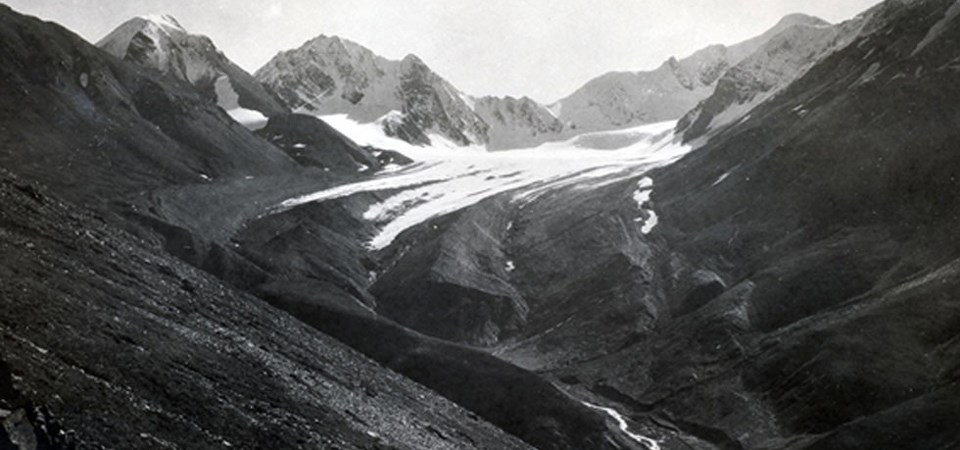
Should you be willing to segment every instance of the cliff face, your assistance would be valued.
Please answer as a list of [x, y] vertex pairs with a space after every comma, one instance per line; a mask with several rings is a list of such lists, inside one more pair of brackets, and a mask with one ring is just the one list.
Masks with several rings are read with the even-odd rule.
[[80, 211], [33, 184], [0, 172], [0, 248], [5, 256], [0, 267], [0, 297], [4, 312], [0, 327], [5, 343], [0, 354], [0, 441], [17, 448], [81, 448], [155, 448], [159, 445], [180, 448], [268, 447], [361, 448], [529, 448], [424, 388], [386, 370], [337, 341], [163, 252], [155, 241], [145, 241], [107, 225], [99, 215]]

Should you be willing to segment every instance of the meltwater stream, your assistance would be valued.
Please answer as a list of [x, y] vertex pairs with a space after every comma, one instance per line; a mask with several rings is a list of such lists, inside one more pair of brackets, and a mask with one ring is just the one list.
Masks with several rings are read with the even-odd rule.
[[614, 409], [596, 405], [586, 402], [582, 402], [585, 406], [605, 413], [611, 417], [617, 422], [620, 429], [623, 433], [649, 450], [660, 450], [659, 443], [655, 440], [645, 436], [635, 433], [630, 430], [625, 418], [620, 413]]

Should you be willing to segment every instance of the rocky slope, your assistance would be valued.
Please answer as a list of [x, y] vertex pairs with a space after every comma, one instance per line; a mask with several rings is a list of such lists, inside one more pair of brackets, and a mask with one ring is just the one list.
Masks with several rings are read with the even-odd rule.
[[[192, 85], [141, 66], [116, 59], [61, 27], [21, 16], [6, 8], [0, 16], [0, 52], [2, 84], [0, 88], [0, 164], [28, 179], [39, 181], [67, 199], [88, 207], [126, 217], [143, 217], [190, 229], [203, 229], [206, 236], [227, 237], [247, 220], [295, 193], [365, 176], [381, 167], [372, 152], [345, 140], [318, 119], [293, 115], [275, 116], [266, 135], [276, 146], [233, 121]], [[270, 129], [288, 133], [293, 142], [273, 138]]]
[[737, 121], [746, 115], [755, 107], [789, 85], [826, 56], [850, 44], [858, 35], [870, 17], [866, 14], [836, 25], [817, 23], [798, 23], [787, 28], [766, 42], [756, 51], [739, 63], [728, 69], [719, 80], [713, 93], [681, 118], [676, 130], [688, 141], [696, 139]]
[[[368, 313], [369, 260], [362, 242], [370, 227], [355, 219], [364, 210], [362, 201], [339, 208], [301, 209], [285, 212], [273, 209], [284, 199], [362, 177], [403, 158], [390, 152], [360, 148], [313, 116], [277, 115], [256, 136], [234, 123], [190, 86], [146, 68], [116, 60], [63, 29], [3, 9], [0, 18], [0, 33], [4, 33], [4, 104], [11, 109], [0, 120], [8, 146], [0, 154], [9, 168], [26, 173], [23, 191], [30, 194], [36, 181], [92, 209], [112, 225], [92, 234], [102, 241], [116, 234], [134, 260], [150, 252], [179, 274], [182, 267], [172, 256], [205, 271], [182, 275], [185, 296], [199, 292], [211, 309], [230, 302], [253, 302], [266, 319], [279, 313], [232, 289], [245, 289], [292, 313], [312, 326], [328, 330], [385, 364], [439, 391], [514, 434], [545, 449], [601, 448], [634, 449], [597, 412], [587, 409], [535, 375], [479, 352], [431, 339]], [[485, 448], [519, 445], [508, 438], [477, 436], [427, 419], [417, 419], [430, 437], [397, 434], [414, 420], [368, 424], [364, 407], [375, 415], [398, 407], [373, 402], [351, 406], [347, 416], [357, 424], [354, 429], [335, 421], [316, 426], [327, 442], [305, 431], [282, 430], [286, 440], [305, 434], [303, 443], [280, 441], [282, 446], [364, 446], [355, 429], [375, 446], [420, 447], [476, 445]], [[68, 246], [54, 255], [69, 264], [97, 267], [111, 260], [110, 269], [63, 280], [64, 289], [81, 288], [90, 299], [137, 298], [138, 291], [163, 282], [166, 272], [129, 263], [127, 254], [117, 249], [101, 260]], [[217, 309], [221, 322], [203, 323], [220, 333], [264, 333], [280, 338], [305, 331], [283, 322], [259, 329]], [[171, 369], [157, 362], [153, 384], [180, 383], [185, 396], [204, 396], [202, 389], [171, 375]], [[67, 416], [66, 421], [90, 442], [114, 442], [89, 423], [98, 412], [81, 419]], [[234, 386], [236, 402], [260, 393], [248, 390], [264, 372], [245, 366], [235, 367], [250, 377]], [[149, 342], [164, 342], [184, 354], [207, 355], [190, 340], [165, 335]], [[23, 214], [22, 221], [10, 224], [16, 230], [44, 227], [45, 216]], [[115, 415], [101, 417], [102, 427], [127, 427], [121, 409]], [[209, 415], [209, 419], [224, 428], [239, 426], [239, 416]], [[197, 439], [192, 433], [174, 437], [145, 429], [144, 433], [180, 446], [181, 439]], [[277, 439], [270, 432], [260, 437], [233, 437], [243, 446], [263, 446], [263, 439]], [[22, 320], [42, 320], [25, 309], [36, 299], [11, 296], [23, 310]], [[121, 269], [133, 279], [120, 293], [110, 294]], [[39, 155], [65, 163], [54, 171], [40, 170]], [[44, 266], [22, 278], [28, 285], [55, 268]], [[142, 300], [160, 302], [170, 292], [151, 288]], [[15, 420], [37, 413], [16, 395], [9, 400], [24, 408]], [[338, 375], [314, 362], [299, 372]], [[125, 136], [96, 124], [127, 123]], [[104, 344], [94, 339], [70, 352], [88, 352]], [[226, 297], [211, 300], [202, 286], [211, 284]], [[100, 308], [73, 316], [78, 321], [92, 321]], [[430, 407], [432, 397], [413, 392], [406, 397], [426, 400], [421, 407]], [[184, 333], [207, 340], [205, 329], [184, 329]], [[268, 347], [270, 351], [289, 352], [287, 340]], [[297, 360], [297, 365], [306, 360], [327, 361], [313, 353]], [[52, 395], [66, 396], [71, 384], [63, 384]], [[45, 359], [34, 364], [37, 371], [54, 365]], [[149, 86], [149, 98], [137, 104], [144, 86]], [[356, 370], [378, 372], [368, 361]], [[298, 395], [312, 388], [291, 383]], [[44, 119], [66, 124], [50, 130]], [[201, 370], [196, 383], [214, 377]], [[125, 244], [130, 239], [148, 247], [140, 249]], [[88, 224], [81, 219], [75, 227], [82, 234]], [[132, 238], [110, 226], [122, 227], [138, 237]], [[186, 422], [195, 419], [186, 411], [177, 410]], [[144, 327], [138, 317], [133, 317], [130, 327]], [[351, 373], [342, 379], [363, 380], [363, 376]], [[217, 350], [229, 349], [229, 343], [215, 342]], [[353, 367], [347, 359], [330, 363]], [[139, 152], [151, 152], [153, 159], [143, 159]], [[32, 371], [24, 380], [41, 380]], [[227, 364], [208, 361], [215, 370]], [[204, 171], [177, 168], [200, 166]], [[272, 326], [290, 330], [274, 333]], [[227, 389], [219, 383], [208, 389]], [[268, 345], [250, 337], [261, 348]], [[49, 139], [44, 147], [36, 139]], [[21, 130], [22, 136], [5, 130]]]
[[202, 184], [222, 178], [239, 178], [289, 172], [299, 167], [290, 157], [237, 124], [190, 85], [165, 76], [155, 71], [119, 61], [61, 27], [20, 16], [5, 7], [0, 14], [0, 78], [0, 120], [4, 132], [0, 134], [0, 165], [28, 178], [40, 181], [73, 200], [88, 204], [104, 203], [142, 191], [178, 184]]
[[253, 126], [262, 125], [266, 118], [289, 111], [280, 104], [279, 100], [250, 75], [227, 58], [208, 37], [189, 33], [172, 16], [147, 16], [134, 18], [121, 25], [98, 42], [98, 46], [114, 56], [141, 66], [157, 70], [164, 74], [193, 84], [208, 98], [216, 100], [218, 105], [239, 121]]
[[[960, 211], [954, 197], [958, 139], [956, 74], [960, 8], [948, 0], [886, 1], [860, 18], [854, 41], [831, 52], [738, 123], [719, 131], [709, 143], [672, 166], [624, 181], [550, 190], [530, 202], [512, 202], [509, 193], [411, 229], [381, 255], [387, 265], [373, 288], [382, 309], [408, 325], [437, 336], [483, 344], [498, 341], [494, 354], [545, 375], [579, 397], [616, 407], [644, 434], [661, 439], [661, 448], [855, 449], [870, 448], [951, 449], [960, 444], [960, 435], [951, 422], [960, 406], [959, 310], [956, 302], [958, 245], [954, 236]], [[660, 216], [657, 226], [643, 231], [650, 210]]]
[[[575, 389], [588, 389], [622, 405], [678, 439], [705, 448], [954, 448], [960, 439], [949, 418], [958, 407], [958, 309], [955, 301], [957, 246], [952, 231], [959, 217], [956, 202], [946, 193], [955, 189], [957, 118], [950, 105], [957, 101], [955, 44], [960, 37], [954, 1], [887, 1], [866, 15], [862, 34], [850, 45], [824, 58], [795, 82], [684, 160], [654, 175], [652, 203], [662, 220], [649, 239], [651, 260], [637, 268], [650, 282], [649, 290], [622, 297], [624, 301], [654, 297], [644, 313], [622, 315], [627, 324], [607, 337], [634, 327], [634, 334], [620, 341], [623, 349], [582, 363], [549, 365]], [[576, 338], [575, 332], [563, 340], [540, 335], [516, 349], [508, 349], [511, 359], [540, 361], [544, 351]], [[636, 187], [623, 184], [622, 196]], [[611, 270], [595, 272], [594, 280]]]
[[260, 270], [250, 291], [307, 323], [330, 334], [390, 368], [427, 386], [538, 448], [545, 449], [632, 449], [636, 446], [606, 423], [603, 418], [536, 375], [477, 350], [423, 335], [388, 319], [390, 311], [383, 308], [389, 300], [373, 288], [378, 272], [385, 270], [383, 263], [371, 256], [363, 245], [376, 231], [374, 225], [362, 218], [363, 207], [377, 200], [375, 194], [365, 194], [338, 201], [309, 204], [251, 221], [232, 241], [240, 255]]
[[529, 448], [422, 387], [379, 366], [349, 348], [286, 315], [159, 251], [156, 242], [143, 241], [105, 224], [99, 216], [79, 211], [30, 183], [2, 172], [0, 176], [0, 248], [5, 256], [0, 265], [3, 349], [0, 353], [0, 441], [7, 448], [84, 448], [389, 448]]
[[488, 149], [493, 150], [515, 149], [533, 147], [548, 141], [557, 140], [561, 135], [565, 128], [563, 123], [556, 117], [550, 109], [527, 97], [520, 98], [487, 96], [474, 100], [474, 110], [489, 126], [489, 136]]
[[765, 33], [749, 40], [730, 46], [716, 45], [705, 48], [683, 59], [671, 58], [653, 71], [608, 73], [590, 81], [570, 95], [550, 106], [567, 127], [578, 132], [600, 131], [677, 119], [689, 111], [713, 93], [718, 79], [730, 68], [735, 66], [781, 32], [798, 25], [819, 26], [826, 25], [821, 19], [797, 14], [786, 17]]
[[295, 110], [304, 109], [315, 114], [345, 114], [362, 123], [382, 120], [385, 132], [416, 144], [429, 144], [431, 133], [460, 145], [487, 143], [488, 126], [472, 109], [469, 99], [452, 85], [435, 73], [414, 55], [408, 55], [400, 61], [388, 60], [353, 42], [340, 38], [321, 35], [297, 49], [286, 51], [277, 55], [255, 74], [257, 79], [275, 91], [287, 106]]
[[344, 174], [357, 173], [373, 173], [381, 168], [380, 160], [374, 155], [372, 150], [361, 148], [336, 130], [321, 120], [311, 116], [296, 114], [273, 117], [265, 127], [256, 133], [281, 149], [300, 164], [306, 167], [316, 167], [325, 171]]
[[[956, 189], [958, 130], [956, 74], [960, 7], [948, 0], [888, 0], [859, 18], [850, 45], [818, 25], [789, 26], [742, 56], [746, 69], [725, 79], [754, 89], [749, 113], [713, 131], [709, 142], [672, 165], [650, 172], [643, 166], [614, 165], [589, 176], [554, 179], [499, 193], [416, 223], [374, 250], [366, 246], [389, 218], [369, 212], [397, 195], [411, 207], [457, 196], [432, 196], [423, 186], [457, 187], [431, 178], [303, 204], [280, 201], [359, 179], [391, 185], [358, 169], [384, 164], [383, 155], [358, 147], [307, 116], [277, 116], [257, 137], [232, 123], [191, 88], [107, 57], [58, 28], [4, 12], [0, 14], [3, 102], [21, 102], [26, 113], [0, 115], [2, 130], [27, 129], [23, 135], [4, 136], [3, 161], [29, 174], [26, 184], [4, 174], [0, 243], [13, 258], [0, 265], [11, 313], [0, 321], [13, 350], [0, 356], [0, 411], [6, 424], [0, 445], [26, 436], [70, 446], [55, 430], [69, 429], [94, 443], [133, 439], [226, 439], [250, 446], [297, 446], [295, 436], [306, 436], [306, 445], [509, 448], [523, 445], [491, 428], [487, 421], [541, 449], [848, 449], [860, 448], [953, 449], [960, 443], [954, 417], [960, 408], [960, 310], [957, 306], [960, 206], [949, 193]], [[486, 173], [467, 159], [459, 178], [493, 190], [528, 175], [518, 170]], [[153, 138], [171, 146], [171, 177], [130, 156]], [[56, 201], [31, 181], [40, 180], [137, 234], [131, 236]], [[333, 342], [318, 329], [473, 412], [480, 421], [463, 423], [464, 412]], [[674, 64], [688, 82], [721, 66], [730, 49], [700, 53], [705, 66]], [[126, 147], [83, 129], [97, 121], [130, 123]], [[192, 420], [163, 422], [129, 412], [132, 397]], [[31, 153], [68, 160], [55, 175], [40, 170]], [[93, 147], [101, 144], [113, 154], [70, 152], [69, 134]], [[84, 399], [102, 399], [104, 423], [83, 415]], [[190, 175], [197, 160], [217, 169], [209, 181]], [[64, 341], [55, 332], [86, 330], [90, 322], [100, 331]], [[89, 87], [92, 73], [109, 85], [79, 96], [77, 86]], [[237, 165], [226, 164], [226, 141], [239, 143]], [[117, 106], [152, 85], [151, 101]], [[396, 115], [398, 127], [413, 136], [422, 129]], [[18, 138], [39, 144], [46, 135], [54, 145], [36, 150]], [[228, 381], [215, 374], [226, 368], [242, 373]], [[163, 364], [146, 375], [127, 368]], [[72, 389], [75, 379], [102, 388]], [[264, 383], [294, 373], [291, 383]], [[35, 92], [53, 108], [19, 91]], [[112, 398], [108, 386], [127, 386]]]

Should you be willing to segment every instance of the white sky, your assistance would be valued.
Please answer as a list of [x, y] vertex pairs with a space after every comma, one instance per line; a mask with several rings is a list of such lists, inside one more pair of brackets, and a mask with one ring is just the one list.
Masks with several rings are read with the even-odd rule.
[[460, 89], [472, 95], [526, 95], [546, 103], [564, 97], [590, 79], [608, 71], [653, 69], [670, 56], [681, 57], [712, 43], [734, 43], [765, 31], [787, 13], [802, 12], [836, 22], [850, 18], [881, 0], [3, 0], [16, 10], [59, 22], [94, 43], [125, 20], [137, 15], [165, 13], [173, 15], [191, 32], [209, 35], [226, 55], [252, 73], [279, 51], [297, 47], [318, 34], [336, 35], [353, 40], [392, 60], [412, 52]]

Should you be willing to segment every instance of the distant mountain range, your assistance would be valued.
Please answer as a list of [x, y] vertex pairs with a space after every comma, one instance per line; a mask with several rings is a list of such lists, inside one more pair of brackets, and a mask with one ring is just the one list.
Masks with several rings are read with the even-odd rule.
[[[347, 114], [359, 122], [380, 122], [386, 133], [415, 144], [426, 145], [431, 141], [428, 135], [435, 134], [461, 145], [480, 144], [494, 150], [531, 147], [588, 132], [611, 130], [680, 118], [714, 93], [718, 82], [727, 72], [781, 34], [800, 28], [828, 28], [828, 24], [820, 19], [799, 14], [786, 17], [762, 35], [732, 46], [713, 45], [681, 60], [671, 58], [655, 71], [610, 73], [592, 80], [569, 96], [548, 106], [527, 98], [472, 97], [457, 89], [411, 54], [401, 61], [390, 61], [357, 44], [340, 38], [321, 36], [294, 50], [282, 52], [256, 73], [257, 79], [279, 94], [288, 108], [302, 108], [316, 114]], [[804, 53], [793, 58], [809, 63], [812, 57]]]
[[207, 37], [190, 34], [169, 16], [139, 17], [126, 22], [98, 43], [100, 47], [123, 59], [152, 68], [198, 86], [230, 114], [245, 123], [263, 123], [267, 117], [293, 109], [317, 115], [343, 114], [360, 123], [378, 123], [385, 134], [416, 145], [431, 145], [437, 138], [458, 145], [481, 145], [493, 150], [532, 147], [590, 132], [612, 130], [682, 118], [679, 128], [691, 139], [730, 122], [795, 79], [820, 58], [850, 41], [857, 28], [856, 21], [833, 26], [818, 18], [797, 14], [786, 17], [765, 33], [732, 46], [713, 45], [682, 59], [672, 58], [651, 72], [611, 72], [592, 80], [564, 99], [547, 106], [528, 98], [473, 97], [460, 91], [413, 54], [393, 62], [354, 42], [334, 36], [320, 36], [295, 49], [279, 53], [252, 77], [227, 59]]

